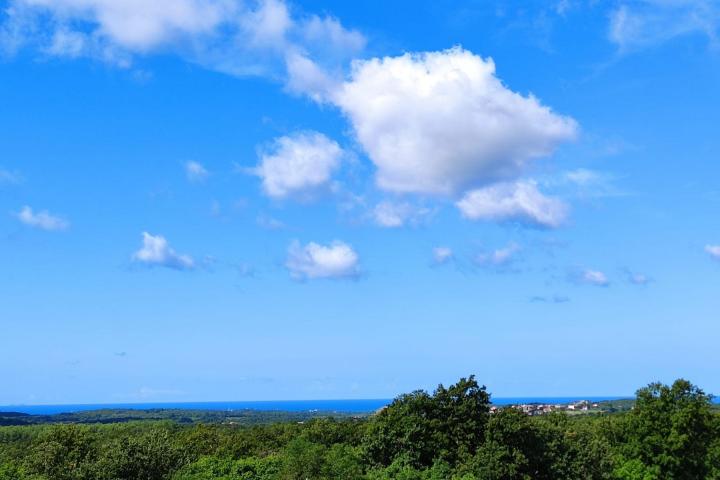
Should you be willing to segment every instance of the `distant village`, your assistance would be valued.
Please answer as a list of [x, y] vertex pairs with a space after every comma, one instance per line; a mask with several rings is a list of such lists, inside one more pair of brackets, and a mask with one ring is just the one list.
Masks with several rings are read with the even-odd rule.
[[[601, 412], [599, 403], [592, 403], [586, 400], [582, 400], [565, 404], [549, 404], [535, 403], [511, 405], [508, 407], [517, 409], [530, 416], [537, 416], [557, 412], [576, 413], [580, 413], [584, 412], [588, 413], [593, 411], [597, 412]], [[492, 406], [490, 410], [492, 414], [500, 408], [504, 408], [501, 406]]]

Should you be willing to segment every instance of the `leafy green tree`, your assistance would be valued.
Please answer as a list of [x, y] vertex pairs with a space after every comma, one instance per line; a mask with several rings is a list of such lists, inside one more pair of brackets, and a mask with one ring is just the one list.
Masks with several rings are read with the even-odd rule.
[[473, 455], [483, 440], [486, 426], [489, 417], [490, 397], [484, 386], [480, 387], [471, 375], [468, 379], [462, 378], [455, 384], [446, 389], [440, 384], [435, 392], [434, 398], [439, 416], [440, 437], [442, 442], [439, 459], [453, 465], [459, 460]]
[[432, 467], [425, 469], [418, 469], [408, 465], [404, 459], [399, 458], [388, 467], [380, 468], [374, 468], [366, 475], [365, 480], [477, 480], [477, 477], [469, 473], [460, 473], [454, 472], [453, 468], [445, 462], [441, 461], [436, 462]]
[[325, 460], [325, 465], [323, 469], [323, 478], [330, 480], [357, 480], [363, 478], [363, 468], [362, 461], [359, 449], [342, 443], [336, 443], [328, 449]]
[[2, 462], [4, 463], [0, 463], [0, 480], [31, 480], [31, 477], [26, 474], [23, 468], [17, 465], [10, 463]]
[[98, 478], [112, 480], [118, 479], [129, 480], [163, 480], [169, 478], [177, 470], [188, 462], [189, 458], [188, 454], [175, 442], [170, 430], [160, 427], [153, 427], [139, 436], [125, 437], [107, 446], [103, 456], [98, 462], [96, 469]]
[[604, 480], [613, 478], [613, 463], [612, 446], [604, 435], [604, 418], [593, 417], [570, 417], [564, 414], [553, 414], [539, 418], [538, 425], [545, 448], [545, 455], [549, 468], [549, 478], [596, 480]]
[[281, 476], [282, 480], [309, 480], [320, 479], [325, 468], [325, 458], [326, 448], [322, 445], [314, 443], [302, 438], [297, 438], [289, 442], [282, 455], [283, 464]]
[[460, 467], [459, 472], [471, 472], [474, 477], [483, 480], [603, 480], [612, 478], [611, 448], [599, 432], [576, 420], [571, 420], [564, 414], [554, 414], [537, 418], [530, 417], [515, 408], [505, 408], [492, 415], [487, 427], [485, 441], [471, 461]]
[[617, 461], [617, 467], [615, 471], [615, 478], [625, 480], [660, 480], [660, 470], [658, 466], [648, 466], [638, 459], [628, 459], [620, 456]]
[[366, 476], [367, 480], [424, 480], [424, 476], [422, 471], [408, 464], [406, 460], [402, 458], [398, 458], [386, 467], [377, 467], [371, 470]]
[[488, 423], [486, 433], [485, 442], [477, 452], [472, 462], [472, 471], [480, 480], [527, 480], [546, 477], [546, 469], [543, 463], [543, 445], [536, 429], [528, 416], [514, 408], [503, 408], [493, 415]]
[[97, 440], [88, 427], [69, 424], [60, 424], [51, 427], [43, 434], [38, 443], [32, 447], [28, 460], [28, 470], [32, 473], [38, 474], [53, 480], [83, 480], [93, 478], [92, 469], [92, 461], [97, 453]]
[[180, 441], [183, 449], [195, 455], [210, 455], [214, 454], [220, 449], [223, 442], [223, 438], [217, 427], [213, 425], [199, 424], [181, 433]]
[[388, 466], [400, 457], [411, 467], [430, 467], [437, 460], [443, 460], [453, 465], [463, 458], [473, 455], [482, 442], [489, 415], [489, 395], [484, 387], [479, 386], [474, 377], [470, 376], [447, 388], [440, 385], [432, 395], [422, 391], [416, 391], [399, 397], [372, 419], [368, 427], [363, 444], [368, 459], [371, 465]]
[[686, 380], [679, 379], [670, 386], [654, 383], [638, 391], [635, 406], [628, 418], [624, 441], [619, 458], [617, 474], [620, 478], [656, 478], [666, 480], [687, 480], [706, 479], [709, 473], [708, 455], [715, 436], [715, 420], [711, 411], [711, 397]]
[[234, 424], [186, 424], [184, 412], [173, 412], [174, 421], [128, 421], [137, 418], [159, 418], [154, 414], [130, 416], [122, 412], [97, 412], [80, 417], [85, 421], [118, 421], [114, 423], [88, 426], [72, 424], [0, 426], [0, 480], [442, 480], [720, 480], [720, 416], [713, 412], [709, 395], [682, 379], [669, 386], [654, 384], [639, 390], [634, 410], [603, 416], [552, 414], [532, 418], [511, 407], [489, 414], [489, 394], [471, 377], [447, 388], [440, 386], [431, 394], [420, 390], [397, 398], [390, 406], [367, 420], [316, 419], [302, 423], [288, 421], [250, 426]]
[[313, 420], [304, 424], [299, 435], [314, 443], [318, 443], [328, 447], [332, 445], [340, 443], [352, 445], [358, 445], [362, 439], [362, 430], [358, 422], [350, 420], [343, 421], [339, 421], [332, 418], [322, 418]]
[[707, 460], [708, 472], [708, 479], [713, 480], [720, 480], [720, 418], [716, 418], [716, 429], [715, 439], [709, 448]]
[[201, 458], [195, 462], [184, 467], [173, 476], [173, 480], [275, 480], [279, 478], [281, 463], [280, 459], [274, 456], [262, 458], [250, 457], [241, 459], [219, 458], [210, 456]]

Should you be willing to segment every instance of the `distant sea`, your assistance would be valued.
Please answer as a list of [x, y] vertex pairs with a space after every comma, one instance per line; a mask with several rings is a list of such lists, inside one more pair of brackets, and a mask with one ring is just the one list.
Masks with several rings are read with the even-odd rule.
[[[62, 413], [70, 413], [106, 409], [134, 409], [138, 410], [161, 409], [210, 410], [220, 411], [249, 410], [299, 412], [315, 411], [322, 412], [363, 413], [373, 412], [391, 403], [392, 399], [362, 399], [358, 400], [313, 400], [291, 401], [247, 401], [225, 402], [192, 402], [85, 404], [43, 405], [16, 405], [0, 406], [0, 412], [16, 412], [37, 415], [48, 415]], [[501, 405], [534, 403], [555, 404], [563, 404], [581, 400], [587, 400], [593, 402], [605, 400], [615, 400], [628, 397], [599, 397], [593, 396], [587, 397], [579, 396], [577, 397], [504, 397], [491, 399], [494, 405]]]

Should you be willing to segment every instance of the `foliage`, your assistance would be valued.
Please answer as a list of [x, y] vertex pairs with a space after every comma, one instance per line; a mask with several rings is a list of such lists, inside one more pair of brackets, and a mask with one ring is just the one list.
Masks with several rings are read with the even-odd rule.
[[173, 476], [173, 480], [268, 480], [278, 478], [281, 465], [279, 458], [271, 456], [260, 459], [252, 457], [242, 459], [222, 458], [206, 456], [184, 467]]
[[512, 406], [490, 413], [490, 397], [472, 376], [446, 388], [441, 385], [431, 394], [420, 390], [397, 398], [392, 404], [371, 418], [327, 418], [248, 425], [215, 422], [189, 424], [183, 421], [139, 421], [85, 424], [41, 424], [21, 416], [26, 425], [0, 427], [0, 480], [430, 480], [672, 480], [703, 479], [720, 480], [720, 417], [711, 405], [711, 398], [697, 387], [682, 379], [670, 386], [653, 384], [638, 390], [634, 408], [606, 415], [569, 416], [561, 413], [531, 418]]
[[105, 448], [98, 460], [96, 470], [98, 478], [133, 480], [161, 480], [167, 477], [169, 472], [174, 472], [186, 463], [191, 454], [185, 452], [182, 446], [173, 441], [171, 431], [166, 428], [154, 427], [138, 436], [126, 437], [112, 443]]
[[370, 423], [364, 445], [368, 460], [374, 466], [388, 466], [399, 459], [413, 467], [431, 467], [438, 459], [454, 465], [459, 459], [471, 456], [483, 442], [485, 427], [489, 418], [490, 398], [484, 386], [480, 388], [473, 375], [447, 388], [440, 385], [432, 395], [422, 391], [418, 391], [398, 397], [394, 402], [378, 414]]
[[337, 417], [355, 417], [363, 415], [356, 413], [317, 411], [274, 411], [245, 409], [241, 410], [210, 410], [162, 409], [104, 409], [46, 415], [34, 415], [12, 412], [0, 412], [0, 426], [65, 423], [85, 424], [104, 423], [120, 423], [138, 421], [159, 421], [168, 420], [182, 424], [200, 423], [204, 424], [223, 423], [242, 425], [262, 425], [270, 423], [307, 421], [318, 418]]
[[27, 462], [31, 472], [55, 480], [79, 480], [90, 478], [93, 465], [92, 461], [97, 452], [96, 439], [92, 432], [87, 428], [74, 425], [57, 425], [48, 430], [31, 449]]
[[685, 380], [681, 379], [676, 381], [670, 386], [654, 383], [637, 391], [636, 405], [628, 417], [622, 433], [623, 440], [619, 458], [621, 459], [618, 474], [621, 478], [654, 478], [676, 480], [707, 478], [711, 469], [710, 446], [717, 441], [717, 418], [711, 411], [711, 398], [700, 389]]

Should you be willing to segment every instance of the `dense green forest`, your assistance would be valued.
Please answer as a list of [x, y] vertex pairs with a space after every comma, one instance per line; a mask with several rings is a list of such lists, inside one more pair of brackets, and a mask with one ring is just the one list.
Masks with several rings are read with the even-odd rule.
[[531, 417], [510, 406], [491, 413], [490, 395], [472, 376], [447, 388], [441, 385], [432, 393], [417, 391], [397, 397], [386, 409], [366, 418], [316, 418], [303, 421], [287, 418], [262, 424], [214, 423], [187, 423], [175, 420], [136, 420], [122, 417], [117, 423], [59, 423], [0, 427], [0, 480], [40, 479], [75, 480], [87, 479], [108, 480], [188, 480], [351, 479], [384, 480], [621, 479], [643, 480], [662, 479], [720, 479], [720, 416], [713, 411], [710, 397], [689, 382], [680, 379], [670, 386], [655, 383], [639, 390], [632, 410], [613, 414], [570, 416], [560, 413]]
[[209, 410], [156, 408], [158, 409], [102, 409], [76, 412], [41, 415], [32, 415], [14, 412], [0, 412], [0, 426], [17, 425], [29, 425], [63, 423], [93, 424], [98, 423], [117, 423], [137, 421], [152, 421], [169, 420], [176, 423], [186, 424], [204, 423], [208, 424], [223, 423], [237, 425], [253, 425], [284, 422], [303, 422], [318, 418], [334, 417], [339, 419], [346, 418], [365, 417], [367, 413], [312, 411], [253, 410], [249, 409], [235, 410]]

